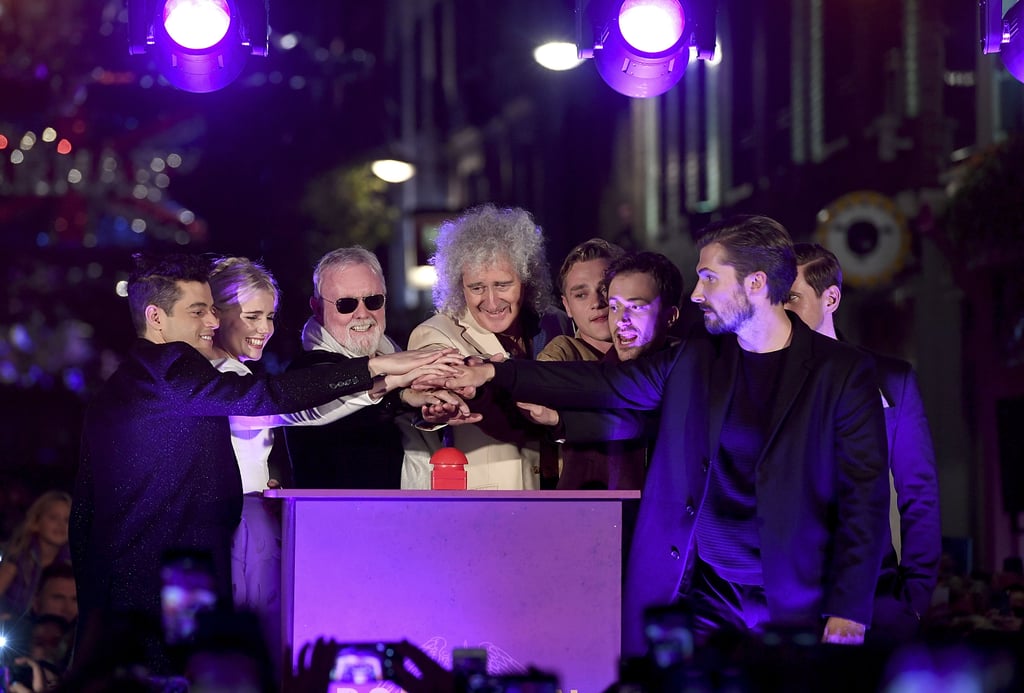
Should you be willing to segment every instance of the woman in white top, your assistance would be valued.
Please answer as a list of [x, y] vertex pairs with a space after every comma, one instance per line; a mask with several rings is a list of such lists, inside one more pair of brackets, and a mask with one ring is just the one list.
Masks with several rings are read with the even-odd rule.
[[[258, 613], [261, 618], [267, 643], [273, 653], [280, 652], [281, 529], [280, 514], [276, 500], [263, 498], [263, 489], [280, 487], [282, 480], [270, 477], [270, 460], [275, 438], [274, 427], [285, 425], [320, 425], [331, 422], [378, 402], [382, 394], [368, 392], [341, 398], [312, 410], [284, 415], [249, 417], [229, 417], [232, 443], [239, 468], [244, 496], [241, 522], [235, 534], [232, 550], [232, 580], [235, 605]], [[279, 289], [272, 275], [262, 266], [243, 257], [224, 257], [214, 262], [209, 281], [220, 323], [213, 342], [219, 357], [211, 361], [218, 370], [245, 375], [252, 375], [245, 362], [259, 360], [273, 334], [279, 299]], [[385, 391], [409, 386], [417, 376], [446, 373], [443, 359], [401, 375], [389, 374], [384, 377]], [[413, 405], [437, 406], [439, 396], [411, 391]], [[398, 354], [376, 356], [378, 361], [401, 358]]]

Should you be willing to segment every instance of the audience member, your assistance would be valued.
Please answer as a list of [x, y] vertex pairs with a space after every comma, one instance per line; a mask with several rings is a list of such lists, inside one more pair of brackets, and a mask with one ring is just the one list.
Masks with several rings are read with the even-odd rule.
[[[209, 261], [195, 256], [172, 256], [151, 260], [139, 255], [127, 285], [129, 307], [138, 337], [127, 356], [87, 409], [83, 428], [82, 449], [72, 509], [71, 542], [81, 614], [77, 645], [87, 659], [110, 642], [110, 631], [126, 614], [142, 614], [151, 624], [159, 621], [161, 555], [174, 548], [209, 552], [213, 560], [217, 592], [221, 600], [230, 603], [230, 544], [241, 513], [242, 485], [231, 445], [228, 415], [265, 415], [304, 410], [343, 395], [368, 390], [384, 392], [387, 375], [400, 375], [444, 357], [445, 352], [411, 352], [380, 357], [347, 360], [311, 371], [268, 377], [219, 373], [209, 362], [214, 357], [213, 336], [219, 324], [208, 282]], [[145, 650], [144, 662], [157, 674], [169, 669], [170, 663], [154, 630], [136, 639]]]
[[66, 670], [73, 650], [78, 613], [77, 590], [72, 567], [68, 562], [54, 562], [41, 572], [37, 590], [33, 598], [31, 615], [32, 619], [31, 637], [33, 646], [45, 651], [45, 655], [33, 654], [34, 658], [47, 661], [54, 673], [61, 674]]
[[68, 531], [71, 497], [66, 492], [51, 490], [38, 497], [29, 508], [22, 523], [15, 529], [0, 562], [0, 620], [20, 618], [28, 613], [32, 605], [32, 600], [38, 589], [43, 571], [53, 563], [69, 563]]
[[616, 366], [583, 363], [535, 364], [516, 361], [465, 366], [446, 384], [468, 395], [490, 379], [517, 398], [554, 407], [619, 408], [575, 422], [566, 417], [568, 440], [578, 424], [584, 437], [633, 437], [643, 430], [632, 410], [661, 410], [661, 418], [629, 560], [625, 599], [623, 644], [627, 655], [643, 650], [642, 615], [646, 607], [682, 599], [690, 611], [698, 641], [706, 643], [719, 630], [758, 633], [780, 625], [813, 628], [829, 643], [861, 643], [871, 616], [873, 594], [884, 546], [888, 500], [884, 420], [869, 358], [854, 349], [815, 333], [783, 308], [797, 271], [789, 233], [774, 220], [757, 216], [733, 218], [709, 226], [699, 241], [698, 283], [690, 298], [702, 308], [708, 336], [693, 334], [682, 346]]
[[[457, 397], [443, 390], [434, 394], [406, 388], [422, 370], [402, 377], [388, 376], [383, 396], [366, 394], [334, 401], [298, 415], [296, 423], [317, 423], [317, 427], [287, 428], [285, 434], [298, 488], [391, 489], [413, 486], [425, 467], [431, 451], [421, 432], [413, 426], [413, 408], [426, 415], [431, 407], [468, 412], [466, 405]], [[312, 316], [306, 321], [302, 333], [303, 352], [289, 365], [289, 371], [307, 370], [339, 358], [351, 359], [401, 353], [399, 346], [386, 335], [386, 287], [382, 268], [375, 254], [356, 246], [332, 251], [321, 258], [313, 274]]]
[[[936, 584], [941, 550], [941, 524], [935, 454], [916, 377], [910, 364], [901, 360], [869, 352], [874, 361], [878, 389], [885, 413], [890, 481], [890, 544], [883, 560], [874, 607], [870, 637], [884, 642], [899, 643], [912, 638], [919, 629], [921, 617], [927, 610]], [[800, 243], [795, 246], [798, 269], [786, 306], [817, 332], [833, 339], [838, 339], [833, 317], [840, 305], [842, 294], [842, 272], [837, 257], [819, 244]]]
[[[489, 204], [466, 211], [463, 215], [440, 226], [437, 239], [437, 250], [431, 261], [437, 273], [434, 295], [435, 315], [414, 329], [409, 340], [410, 348], [455, 347], [465, 357], [504, 354], [513, 359], [534, 359], [556, 335], [570, 333], [567, 316], [551, 306], [551, 278], [544, 250], [544, 237], [528, 212], [519, 208], [501, 209]], [[545, 484], [555, 485], [557, 476], [557, 451], [548, 440], [545, 428], [530, 422], [507, 396], [485, 397], [471, 404], [471, 410], [484, 416], [480, 423], [462, 425], [449, 430], [450, 444], [467, 454], [468, 489], [508, 490], [541, 488], [541, 447], [545, 443]]]

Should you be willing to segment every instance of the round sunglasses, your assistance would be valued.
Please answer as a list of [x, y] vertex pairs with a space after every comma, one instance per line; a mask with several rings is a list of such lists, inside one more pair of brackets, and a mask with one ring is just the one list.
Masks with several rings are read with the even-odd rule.
[[334, 303], [336, 309], [339, 314], [351, 314], [356, 310], [360, 301], [362, 301], [366, 308], [371, 311], [379, 310], [384, 306], [386, 298], [384, 294], [375, 294], [363, 297], [345, 297], [337, 299]]

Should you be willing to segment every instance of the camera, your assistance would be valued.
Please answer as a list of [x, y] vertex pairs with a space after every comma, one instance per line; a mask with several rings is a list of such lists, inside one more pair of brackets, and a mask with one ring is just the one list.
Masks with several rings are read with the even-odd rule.
[[367, 693], [384, 692], [390, 690], [381, 686], [380, 682], [393, 680], [396, 669], [400, 666], [400, 658], [395, 644], [380, 642], [375, 643], [350, 643], [339, 646], [330, 676], [327, 693]]
[[195, 550], [170, 550], [164, 554], [161, 567], [161, 607], [164, 642], [169, 645], [181, 645], [193, 641], [197, 630], [197, 617], [199, 613], [213, 610], [216, 606], [217, 598], [212, 560], [209, 553]]

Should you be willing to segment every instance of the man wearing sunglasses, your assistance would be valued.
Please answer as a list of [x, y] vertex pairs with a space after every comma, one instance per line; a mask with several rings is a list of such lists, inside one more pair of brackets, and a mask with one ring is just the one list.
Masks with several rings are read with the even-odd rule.
[[[414, 408], [445, 403], [465, 406], [455, 395], [446, 392], [426, 393], [400, 388], [390, 389], [383, 397], [370, 392], [346, 399], [347, 415], [324, 425], [286, 427], [285, 437], [297, 488], [400, 489], [404, 458], [407, 450], [430, 454], [421, 433], [412, 426]], [[313, 293], [310, 304], [313, 314], [305, 323], [302, 333], [303, 353], [295, 358], [288, 370], [316, 367], [341, 355], [352, 358], [390, 354], [401, 350], [385, 333], [387, 293], [382, 268], [376, 256], [363, 248], [355, 246], [331, 251], [320, 260], [313, 274]], [[320, 418], [326, 414], [326, 406], [308, 412], [311, 418]]]

